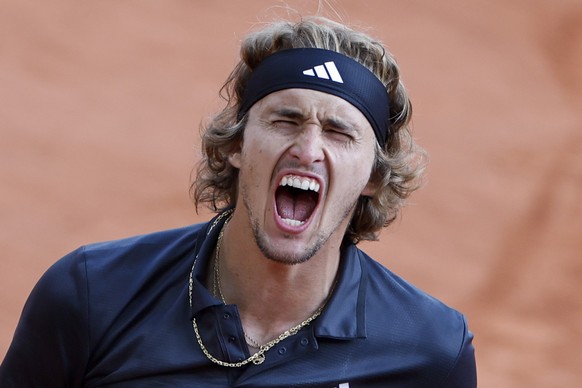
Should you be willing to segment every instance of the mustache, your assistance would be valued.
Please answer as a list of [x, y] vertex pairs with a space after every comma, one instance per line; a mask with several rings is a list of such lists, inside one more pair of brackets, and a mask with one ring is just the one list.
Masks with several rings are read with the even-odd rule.
[[314, 174], [319, 176], [327, 182], [328, 176], [327, 170], [322, 164], [318, 164], [307, 166], [303, 165], [299, 162], [294, 160], [288, 160], [284, 162], [277, 165], [273, 175], [275, 176], [281, 171], [285, 169], [292, 169], [301, 172], [309, 173]]

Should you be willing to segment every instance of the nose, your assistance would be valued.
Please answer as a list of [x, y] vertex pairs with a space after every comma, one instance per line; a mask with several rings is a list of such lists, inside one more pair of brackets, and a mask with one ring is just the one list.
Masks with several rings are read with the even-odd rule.
[[290, 151], [291, 155], [299, 161], [303, 165], [309, 165], [318, 162], [323, 161], [324, 157], [324, 145], [322, 137], [321, 128], [316, 125], [311, 124], [305, 126], [298, 134]]

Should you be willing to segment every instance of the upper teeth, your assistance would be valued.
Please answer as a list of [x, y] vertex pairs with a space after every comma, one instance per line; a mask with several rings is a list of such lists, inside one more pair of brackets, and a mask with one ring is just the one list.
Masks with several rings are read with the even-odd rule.
[[320, 185], [318, 182], [313, 179], [291, 175], [288, 175], [283, 177], [280, 183], [280, 186], [291, 186], [303, 190], [311, 190], [319, 193]]

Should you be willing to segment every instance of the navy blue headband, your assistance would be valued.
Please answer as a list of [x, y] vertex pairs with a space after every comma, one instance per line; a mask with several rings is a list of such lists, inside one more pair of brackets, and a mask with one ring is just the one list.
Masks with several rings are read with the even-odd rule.
[[386, 89], [379, 79], [367, 68], [353, 59], [337, 52], [318, 48], [299, 48], [280, 51], [265, 58], [253, 71], [245, 89], [237, 118], [241, 119], [256, 102], [269, 94], [280, 90], [294, 88], [310, 89], [327, 93], [337, 96], [349, 102], [364, 114], [373, 129], [379, 144], [384, 147], [388, 133], [389, 119], [389, 101]]

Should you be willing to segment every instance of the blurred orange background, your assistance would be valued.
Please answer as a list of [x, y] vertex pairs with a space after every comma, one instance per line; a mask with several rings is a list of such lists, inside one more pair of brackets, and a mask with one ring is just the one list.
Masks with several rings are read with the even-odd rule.
[[199, 124], [221, 107], [217, 92], [235, 63], [239, 41], [249, 31], [276, 17], [321, 13], [378, 36], [396, 56], [414, 104], [414, 132], [418, 142], [430, 152], [427, 185], [412, 198], [401, 219], [383, 232], [380, 242], [363, 244], [364, 249], [397, 273], [467, 315], [476, 339], [479, 380], [482, 387], [573, 387], [582, 385], [582, 1], [574, 0], [320, 1], [179, 1], [50, 1], [11, 0], [0, 2], [0, 360], [5, 354], [27, 295], [49, 265], [79, 245], [175, 227], [208, 219], [208, 212], [197, 215], [188, 195], [190, 172], [199, 155]]

